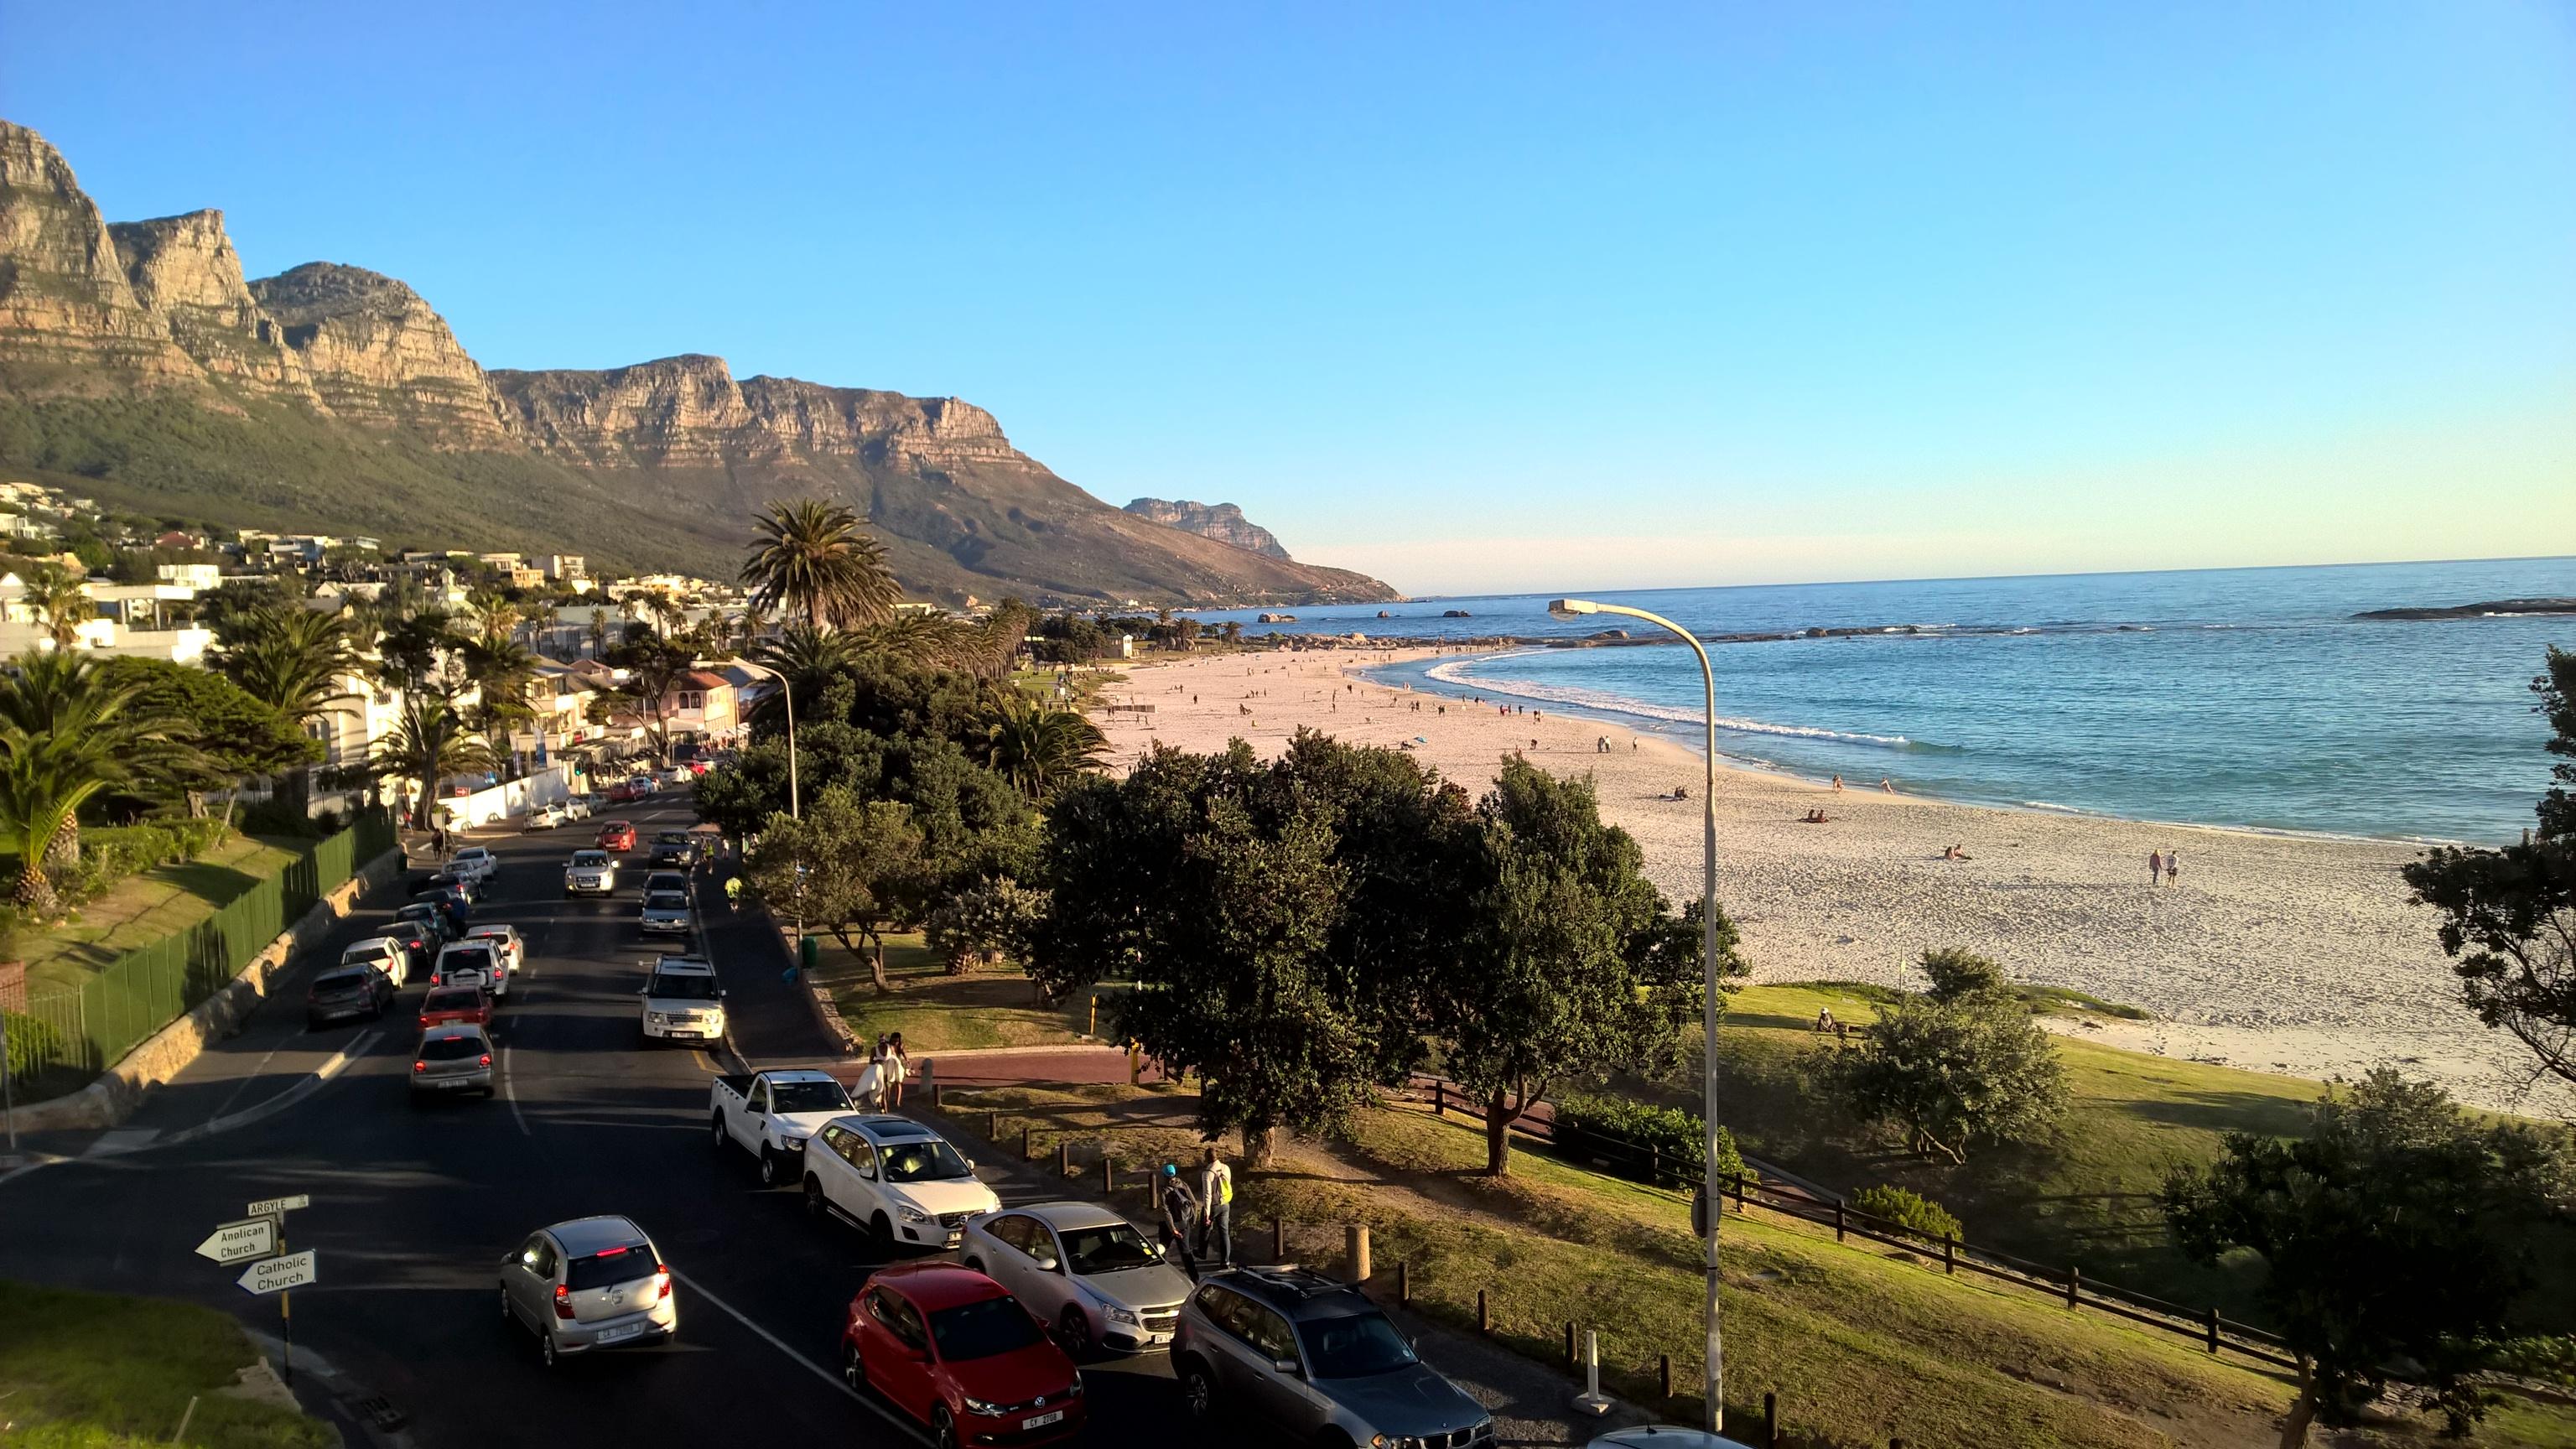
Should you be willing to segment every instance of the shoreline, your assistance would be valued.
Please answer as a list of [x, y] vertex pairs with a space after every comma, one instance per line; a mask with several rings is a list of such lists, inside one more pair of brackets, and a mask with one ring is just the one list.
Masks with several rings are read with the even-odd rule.
[[[2109, 1046], [2315, 1079], [2350, 1076], [2381, 1062], [2437, 1080], [2470, 1104], [2503, 1111], [2576, 1111], [2576, 1095], [2530, 1078], [2524, 1049], [2466, 1012], [2429, 912], [2409, 905], [2397, 869], [2431, 842], [2170, 822], [1957, 801], [1828, 784], [1721, 755], [1718, 786], [1720, 899], [1738, 922], [1756, 981], [1848, 980], [1919, 989], [1921, 951], [1954, 944], [1996, 957], [2015, 980], [2065, 987], [2153, 1013], [2148, 1022], [2093, 1015], [2048, 1020], [2051, 1028]], [[1299, 726], [1358, 743], [1407, 748], [1443, 776], [1481, 794], [1507, 751], [1562, 774], [1591, 773], [1605, 817], [1640, 840], [1648, 874], [1675, 903], [1697, 895], [1700, 861], [1702, 755], [1663, 734], [1495, 693], [1481, 706], [1439, 687], [1373, 678], [1390, 665], [1483, 652], [1429, 645], [1402, 649], [1220, 654], [1136, 663], [1094, 711], [1121, 769], [1152, 741], [1205, 753], [1238, 736], [1272, 757]], [[2180, 880], [2150, 887], [2140, 880], [2148, 854], [2181, 847]], [[1149, 706], [1152, 714], [1108, 713], [1110, 702]]]

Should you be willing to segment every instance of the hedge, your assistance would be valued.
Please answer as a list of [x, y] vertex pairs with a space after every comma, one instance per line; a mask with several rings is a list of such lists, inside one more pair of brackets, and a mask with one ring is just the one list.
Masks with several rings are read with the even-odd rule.
[[[1616, 1174], [1636, 1181], [1649, 1181], [1654, 1163], [1690, 1164], [1694, 1174], [1706, 1151], [1701, 1116], [1679, 1109], [1618, 1097], [1571, 1094], [1553, 1099], [1559, 1144], [1579, 1156], [1584, 1149], [1565, 1138], [1570, 1133], [1634, 1149], [1630, 1151], [1602, 1154]], [[1746, 1174], [1742, 1158], [1729, 1130], [1722, 1125], [1717, 1130], [1720, 1179]]]

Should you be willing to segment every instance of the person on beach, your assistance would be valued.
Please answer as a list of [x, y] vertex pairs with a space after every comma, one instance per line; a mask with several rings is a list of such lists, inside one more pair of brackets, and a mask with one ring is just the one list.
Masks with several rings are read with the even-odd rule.
[[2148, 865], [2150, 887], [2159, 883], [2163, 875], [2163, 858], [2161, 852], [2151, 849]]
[[1880, 783], [1880, 787], [1884, 793], [1895, 794], [1896, 790], [1890, 778], [1884, 776]]
[[2165, 860], [2165, 884], [2169, 887], [2178, 884], [2179, 866], [2179, 849], [2167, 848]]
[[1839, 773], [1832, 776], [1832, 789], [1838, 793], [1843, 792], [1845, 788], [1843, 780]]

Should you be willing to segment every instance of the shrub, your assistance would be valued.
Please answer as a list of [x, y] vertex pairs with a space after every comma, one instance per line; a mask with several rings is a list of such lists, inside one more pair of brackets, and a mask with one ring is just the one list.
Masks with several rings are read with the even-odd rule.
[[1916, 997], [1884, 1013], [1857, 1047], [1815, 1051], [1805, 1059], [1806, 1070], [1821, 1090], [1859, 1120], [1892, 1124], [1912, 1152], [1958, 1163], [1979, 1143], [2027, 1142], [2047, 1136], [2065, 1110], [2069, 1090], [2052, 1042], [2019, 1001], [2000, 993], [1982, 992], [1951, 1000]]
[[[1684, 1110], [1617, 1097], [1574, 1094], [1557, 1099], [1554, 1104], [1559, 1147], [1570, 1156], [1590, 1157], [1593, 1144], [1608, 1149], [1597, 1154], [1617, 1175], [1637, 1181], [1650, 1181], [1656, 1162], [1665, 1165], [1664, 1179], [1678, 1181], [1680, 1172], [1695, 1177], [1705, 1151], [1702, 1117]], [[1722, 1124], [1718, 1130], [1719, 1178], [1748, 1174], [1732, 1135]]]
[[1927, 950], [1920, 960], [1930, 979], [1929, 997], [1939, 1001], [1954, 1001], [2003, 989], [2005, 982], [2000, 966], [1994, 961], [1959, 948], [1950, 947]]
[[70, 1055], [63, 1035], [45, 1021], [22, 1013], [9, 1012], [0, 1014], [5, 1017], [7, 1065], [12, 1080], [23, 1082], [35, 1076], [47, 1066], [68, 1062]]
[[1848, 1206], [1928, 1239], [1956, 1238], [1964, 1233], [1960, 1221], [1941, 1205], [1907, 1189], [1891, 1185], [1881, 1185], [1863, 1189], [1851, 1197]]

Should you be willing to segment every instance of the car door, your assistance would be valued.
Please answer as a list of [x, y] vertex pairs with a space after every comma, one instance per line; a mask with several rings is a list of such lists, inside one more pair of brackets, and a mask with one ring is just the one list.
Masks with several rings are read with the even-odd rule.
[[[1027, 1289], [1018, 1295], [1025, 1306], [1047, 1323], [1053, 1324], [1074, 1294], [1062, 1247], [1051, 1227], [1039, 1219], [1024, 1218]], [[1040, 1265], [1043, 1259], [1052, 1259], [1057, 1265], [1052, 1271]]]
[[883, 1353], [883, 1373], [871, 1362], [869, 1376], [888, 1397], [916, 1419], [927, 1421], [937, 1396], [933, 1382], [929, 1339], [924, 1318], [907, 1298], [881, 1285], [870, 1290], [871, 1307], [886, 1335], [887, 1352]]
[[849, 1167], [848, 1178], [850, 1198], [847, 1209], [862, 1226], [870, 1224], [872, 1215], [883, 1207], [878, 1181], [881, 1168], [877, 1146], [861, 1134], [849, 1133], [844, 1154]]
[[1028, 1230], [1035, 1225], [1023, 1215], [1009, 1214], [995, 1218], [987, 1225], [986, 1232], [996, 1246], [985, 1265], [988, 1274], [1026, 1305], [1029, 1280], [1036, 1274], [1027, 1252]]
[[550, 1311], [551, 1283], [556, 1259], [551, 1242], [544, 1233], [536, 1233], [524, 1241], [504, 1276], [514, 1313], [529, 1327], [542, 1329], [544, 1315]]
[[[1262, 1304], [1243, 1299], [1243, 1329], [1252, 1351], [1252, 1365], [1256, 1371], [1250, 1398], [1267, 1421], [1287, 1430], [1292, 1437], [1301, 1439], [1323, 1427], [1316, 1401], [1306, 1392], [1302, 1356], [1290, 1325], [1281, 1314]], [[1286, 1371], [1276, 1366], [1284, 1362], [1297, 1366]]]

